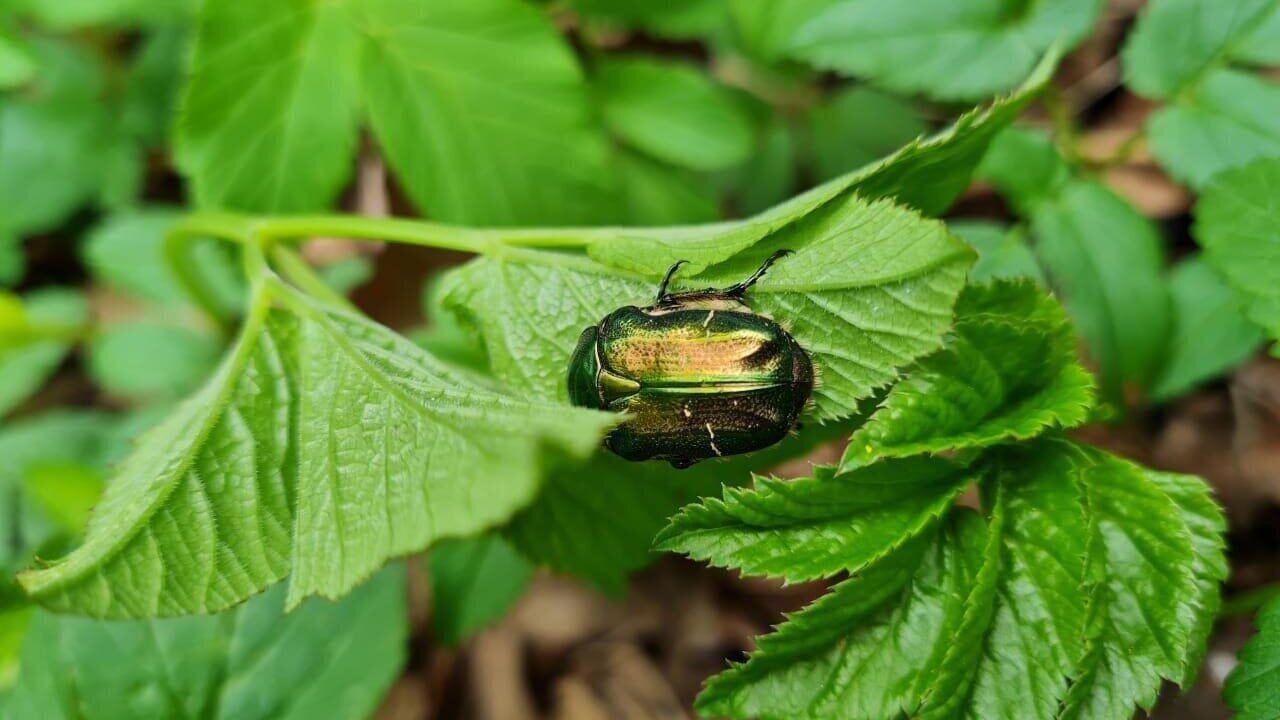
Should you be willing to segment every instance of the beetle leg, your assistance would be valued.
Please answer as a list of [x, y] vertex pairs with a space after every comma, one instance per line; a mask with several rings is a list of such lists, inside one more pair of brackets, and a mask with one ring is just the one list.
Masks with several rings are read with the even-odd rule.
[[745, 280], [725, 290], [725, 293], [731, 295], [742, 295], [752, 286], [761, 279], [772, 265], [779, 259], [792, 253], [787, 249], [780, 249], [769, 256], [755, 272]]
[[657, 302], [661, 303], [668, 295], [668, 286], [678, 268], [687, 263], [687, 260], [679, 260], [670, 266], [661, 282], [657, 296]]

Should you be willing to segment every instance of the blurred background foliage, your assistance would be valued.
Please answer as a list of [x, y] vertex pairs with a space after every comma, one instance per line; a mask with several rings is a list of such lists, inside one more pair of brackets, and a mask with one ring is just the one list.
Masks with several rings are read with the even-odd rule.
[[[677, 225], [748, 216], [833, 176], [873, 162], [1016, 85], [1056, 41], [1071, 51], [1042, 103], [995, 143], [947, 222], [981, 253], [974, 278], [1029, 276], [1055, 290], [1074, 319], [1109, 402], [1111, 421], [1092, 438], [1159, 467], [1201, 473], [1214, 482], [1233, 516], [1240, 588], [1274, 576], [1275, 515], [1280, 372], [1258, 353], [1265, 333], [1244, 315], [1244, 302], [1200, 256], [1190, 228], [1196, 195], [1219, 173], [1280, 152], [1280, 13], [1272, 1], [1222, 0], [1119, 0], [467, 0], [7, 0], [0, 9], [0, 685], [10, 692], [21, 662], [24, 683], [12, 701], [18, 717], [145, 717], [301, 717], [309, 707], [343, 708], [329, 717], [365, 717], [393, 683], [439, 684], [439, 663], [409, 658], [411, 668], [435, 668], [399, 679], [402, 650], [426, 635], [450, 646], [504, 615], [534, 579], [533, 565], [498, 535], [441, 546], [427, 576], [410, 567], [410, 587], [435, 589], [431, 620], [394, 606], [400, 567], [343, 602], [342, 618], [381, 616], [321, 641], [304, 637], [341, 624], [328, 606], [308, 606], [277, 628], [279, 597], [267, 595], [224, 617], [112, 626], [47, 617], [27, 606], [11, 576], [74, 545], [111, 465], [126, 452], [130, 441], [212, 372], [228, 339], [225, 328], [203, 316], [163, 261], [163, 233], [183, 206], [267, 212], [354, 211], [481, 225]], [[474, 336], [440, 308], [435, 276], [461, 256], [318, 239], [305, 252], [332, 286], [446, 360], [479, 369], [488, 363]], [[304, 664], [342, 652], [368, 653], [369, 662], [343, 664], [333, 676], [293, 674], [272, 694], [242, 660], [250, 648]], [[707, 657], [672, 670], [656, 692], [685, 706], [699, 682], [751, 635], [739, 629], [716, 636]], [[213, 242], [197, 246], [203, 276], [226, 318], [235, 318], [243, 293], [233, 251]], [[804, 597], [701, 575], [687, 587], [756, 599], [755, 624]], [[68, 667], [82, 680], [144, 688], [133, 696], [80, 697], [53, 670]], [[431, 710], [486, 707], [503, 701], [432, 687]], [[195, 704], [163, 676], [178, 665], [208, 694]], [[129, 678], [105, 656], [140, 659]], [[687, 642], [650, 628], [677, 656]], [[645, 525], [634, 565], [647, 563]], [[289, 693], [330, 705], [287, 703]], [[742, 619], [725, 610], [719, 628]], [[620, 590], [622, 577], [594, 582]]]

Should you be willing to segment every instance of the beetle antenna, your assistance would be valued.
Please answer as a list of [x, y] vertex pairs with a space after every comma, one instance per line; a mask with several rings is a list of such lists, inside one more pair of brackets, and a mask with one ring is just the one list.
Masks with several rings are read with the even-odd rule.
[[670, 266], [661, 282], [657, 296], [657, 301], [660, 302], [668, 296], [668, 287], [674, 275], [681, 266], [688, 262], [685, 260], [679, 260]]
[[727, 289], [725, 294], [740, 295], [744, 294], [747, 290], [761, 279], [772, 265], [779, 259], [792, 253], [787, 249], [780, 249], [769, 256], [757, 270], [747, 279]]

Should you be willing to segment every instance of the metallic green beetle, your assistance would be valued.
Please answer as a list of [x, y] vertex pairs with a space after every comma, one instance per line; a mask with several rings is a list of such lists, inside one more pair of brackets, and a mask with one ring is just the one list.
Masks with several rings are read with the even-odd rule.
[[568, 369], [568, 388], [573, 405], [628, 413], [630, 417], [606, 438], [606, 447], [627, 460], [663, 459], [680, 469], [703, 459], [749, 452], [775, 444], [790, 432], [808, 403], [814, 384], [814, 367], [808, 353], [776, 322], [752, 311], [743, 296], [786, 251], [778, 251], [749, 278], [729, 288], [668, 293], [668, 284], [683, 261], [673, 264], [662, 281], [655, 304], [642, 308], [629, 306], [618, 309], [582, 332]]

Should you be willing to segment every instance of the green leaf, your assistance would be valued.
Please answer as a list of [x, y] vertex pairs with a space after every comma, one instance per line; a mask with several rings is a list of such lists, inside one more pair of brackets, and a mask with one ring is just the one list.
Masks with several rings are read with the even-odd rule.
[[499, 535], [488, 534], [477, 537], [443, 542], [432, 549], [427, 563], [431, 582], [432, 624], [435, 639], [445, 645], [456, 645], [486, 626], [500, 620], [523, 594], [533, 576], [534, 568]]
[[1011, 227], [997, 222], [972, 220], [958, 220], [947, 223], [950, 231], [965, 241], [977, 251], [978, 259], [969, 272], [970, 282], [981, 282], [999, 279], [1030, 279], [1040, 285], [1045, 285], [1047, 281], [1028, 243], [1025, 229], [1019, 225]]
[[6, 717], [22, 720], [143, 720], [153, 718], [214, 718], [220, 720], [299, 720], [316, 717], [353, 720], [370, 717], [405, 664], [407, 632], [403, 568], [387, 569], [337, 603], [311, 601], [291, 613], [282, 613], [285, 591], [282, 585], [234, 610], [216, 616], [111, 623], [37, 612], [24, 650], [18, 686], [6, 707]]
[[[192, 299], [167, 262], [164, 247], [166, 234], [179, 216], [178, 211], [159, 208], [115, 212], [88, 233], [81, 248], [82, 258], [97, 280], [143, 300], [164, 305], [190, 305]], [[197, 240], [189, 246], [191, 265], [223, 310], [229, 313], [241, 309], [247, 289], [237, 263], [225, 243], [212, 240]]]
[[746, 164], [731, 173], [730, 185], [736, 208], [741, 214], [753, 214], [761, 212], [791, 196], [796, 188], [798, 179], [797, 156], [797, 141], [792, 130], [786, 123], [776, 119], [764, 128], [754, 155]]
[[0, 23], [0, 90], [7, 90], [19, 87], [27, 83], [36, 75], [38, 68], [36, 59], [23, 40]]
[[103, 480], [100, 472], [88, 465], [61, 463], [36, 465], [26, 472], [23, 478], [23, 487], [26, 497], [66, 533], [71, 536], [78, 536], [83, 530], [90, 511], [100, 498], [103, 487]]
[[748, 53], [761, 60], [772, 63], [782, 60], [798, 30], [820, 12], [840, 1], [838, 0], [728, 0], [730, 15], [736, 34], [736, 38]]
[[842, 200], [855, 192], [865, 199], [889, 198], [917, 209], [927, 215], [940, 215], [969, 186], [972, 174], [993, 137], [1009, 124], [1046, 83], [1056, 63], [1056, 54], [1046, 56], [1021, 88], [1009, 97], [997, 101], [988, 109], [968, 112], [946, 130], [902, 148], [890, 156], [832, 180], [748, 219], [709, 225], [649, 230], [624, 227], [589, 247], [591, 256], [604, 264], [658, 278], [676, 260], [687, 260], [690, 274], [727, 259], [833, 201]]
[[361, 83], [373, 130], [395, 174], [418, 208], [438, 220], [490, 225], [595, 223], [616, 219], [614, 188], [608, 166], [609, 151], [603, 131], [593, 116], [586, 81], [574, 55], [541, 9], [519, 0], [475, 0], [464, 3], [439, 0], [368, 0], [361, 3], [360, 25], [363, 32]]
[[1204, 251], [1204, 260], [1223, 277], [1242, 303], [1249, 319], [1260, 326], [1274, 339], [1280, 339], [1280, 230], [1276, 230], [1280, 212], [1270, 191], [1280, 179], [1280, 160], [1266, 159], [1222, 174], [1207, 188], [1195, 208], [1194, 235]]
[[43, 39], [30, 45], [40, 71], [26, 92], [0, 95], [0, 196], [6, 199], [0, 206], [0, 234], [22, 234], [47, 230], [57, 225], [80, 206], [92, 200], [101, 185], [99, 161], [111, 119], [99, 97], [103, 90], [102, 70], [96, 60], [80, 47]]
[[[946, 232], [945, 226], [883, 201], [869, 203], [851, 194], [826, 205], [795, 224], [785, 226], [764, 242], [697, 277], [678, 276], [678, 283], [688, 287], [727, 286], [749, 275], [771, 251], [784, 247], [794, 253], [778, 263], [748, 297], [754, 309], [790, 323], [790, 331], [811, 354], [825, 376], [815, 393], [815, 418], [826, 421], [853, 415], [859, 400], [897, 377], [898, 368], [938, 347], [951, 321], [951, 309], [971, 259], [968, 248]], [[510, 386], [527, 388], [545, 397], [565, 397], [564, 376], [571, 350], [582, 330], [623, 305], [649, 305], [658, 278], [642, 283], [584, 259], [544, 253], [532, 256], [526, 254], [478, 259], [454, 277], [447, 302], [469, 314], [484, 336], [495, 374]]]
[[71, 349], [72, 342], [87, 320], [87, 307], [83, 297], [76, 291], [53, 287], [46, 287], [32, 292], [23, 297], [24, 315], [22, 327], [17, 330], [20, 337], [8, 336], [0, 326], [0, 416], [6, 414], [39, 389], [58, 367]]
[[186, 19], [196, 4], [196, 0], [14, 0], [16, 9], [21, 13], [28, 14], [44, 26], [55, 30], [64, 31], [103, 25], [117, 27], [165, 23]]
[[205, 386], [141, 439], [135, 452], [121, 464], [89, 526], [84, 544], [58, 564], [19, 576], [24, 588], [45, 607], [99, 617], [144, 617], [215, 611], [232, 606], [289, 574], [289, 607], [312, 594], [339, 597], [392, 557], [421, 550], [440, 538], [468, 535], [500, 523], [534, 496], [545, 468], [544, 449], [582, 459], [592, 451], [613, 417], [557, 405], [517, 400], [498, 394], [439, 362], [399, 336], [362, 318], [319, 306], [283, 285], [271, 284], [268, 293], [290, 310], [269, 312], [263, 298], [257, 299], [235, 347]]
[[1211, 71], [1194, 91], [1180, 96], [1179, 101], [1152, 114], [1147, 123], [1150, 144], [1155, 155], [1175, 179], [1201, 190], [1217, 173], [1246, 164], [1255, 159], [1280, 154], [1280, 88], [1273, 81], [1231, 69]]
[[[986, 533], [976, 513], [944, 503], [923, 530], [883, 534], [848, 527], [874, 521], [885, 524], [893, 513], [856, 514], [828, 529], [827, 548], [854, 540], [890, 548], [867, 562], [855, 543], [845, 562], [823, 561], [817, 577], [850, 570], [851, 577], [760, 642], [748, 661], [711, 680], [696, 705], [703, 714], [736, 717], [854, 719], [904, 716], [963, 718], [1131, 718], [1135, 704], [1149, 708], [1165, 679], [1187, 682], [1197, 668], [1217, 609], [1219, 584], [1226, 572], [1222, 535], [1226, 525], [1205, 484], [1198, 479], [1149, 471], [1101, 452], [1055, 438], [993, 448], [963, 473], [966, 478], [981, 478], [988, 519]], [[819, 516], [843, 505], [869, 501], [860, 477], [881, 473], [885, 489], [900, 487], [899, 502], [909, 503], [930, 475], [921, 469], [948, 464], [936, 458], [889, 459], [847, 474], [768, 485], [755, 493], [741, 492], [687, 508], [659, 540], [722, 566], [779, 574], [789, 578], [815, 576], [813, 559], [801, 533], [790, 524], [797, 515]], [[834, 494], [818, 497], [811, 486], [820, 481]]]
[[694, 66], [634, 55], [608, 58], [595, 68], [593, 81], [605, 123], [612, 132], [629, 145], [662, 161], [696, 170], [716, 170], [739, 164], [747, 160], [755, 143], [757, 130], [743, 98], [730, 88], [718, 84]]
[[867, 86], [845, 88], [826, 102], [811, 109], [808, 116], [812, 160], [820, 180], [827, 180], [868, 164], [925, 135], [930, 128], [909, 102]]
[[16, 285], [22, 279], [26, 269], [26, 260], [22, 241], [18, 236], [0, 234], [0, 288]]
[[357, 134], [356, 39], [350, 27], [353, 21], [344, 3], [294, 0], [251, 6], [235, 0], [207, 0], [203, 4], [195, 38], [189, 79], [183, 93], [176, 131], [176, 164], [193, 183], [195, 199], [202, 206], [257, 211], [304, 211], [326, 208], [345, 183], [351, 169]]
[[1180, 261], [1170, 274], [1169, 283], [1173, 314], [1173, 329], [1165, 366], [1151, 389], [1152, 400], [1165, 401], [1186, 393], [1196, 386], [1242, 364], [1263, 342], [1263, 333], [1245, 317], [1243, 303], [1200, 256]]
[[659, 36], [677, 39], [687, 39], [716, 32], [728, 20], [724, 0], [571, 0], [570, 5], [589, 19], [646, 30]]
[[1274, 30], [1263, 26], [1269, 20], [1275, 24], [1277, 4], [1272, 0], [1156, 0], [1147, 6], [1126, 43], [1123, 56], [1126, 83], [1141, 95], [1171, 102], [1148, 119], [1147, 127], [1153, 152], [1176, 179], [1199, 189], [1218, 171], [1245, 164], [1255, 158], [1280, 153], [1280, 90], [1273, 81], [1231, 68], [1231, 64], [1255, 62], [1271, 54], [1261, 48], [1270, 46], [1274, 54]]
[[1071, 178], [1071, 169], [1065, 160], [1061, 157], [1049, 136], [1042, 131], [1013, 126], [996, 136], [976, 172], [977, 176], [992, 183], [1020, 215], [1031, 215], [1038, 205], [1057, 196]]
[[633, 152], [620, 151], [615, 158], [622, 194], [623, 216], [629, 224], [661, 226], [686, 224], [713, 221], [720, 216], [717, 199], [709, 190], [701, 185], [691, 172], [680, 168], [668, 166]]
[[[1090, 574], [1097, 581], [1090, 598], [1090, 617], [1086, 625], [1085, 652], [1076, 662], [1075, 681], [1065, 701], [1064, 718], [1099, 717], [1114, 718], [1131, 717], [1135, 704], [1149, 711], [1157, 698], [1162, 678], [1184, 682], [1203, 653], [1203, 642], [1215, 614], [1219, 581], [1226, 574], [1221, 548], [1222, 516], [1200, 480], [1155, 473], [1096, 450], [1086, 449], [1078, 480], [1084, 489], [1094, 540], [1089, 554]], [[1202, 500], [1192, 505], [1185, 487], [1189, 485]], [[1203, 529], [1206, 524], [1213, 529], [1210, 543]]]
[[804, 456], [824, 442], [831, 442], [848, 431], [842, 424], [811, 428], [762, 451], [676, 470], [664, 464], [628, 462], [602, 451], [583, 467], [552, 472], [537, 499], [513, 518], [504, 533], [524, 555], [557, 571], [569, 573], [613, 595], [623, 595], [629, 574], [650, 564], [658, 555], [652, 551], [653, 538], [675, 512], [688, 503], [720, 493], [722, 487], [748, 483], [752, 472], [773, 467], [784, 461]]
[[196, 389], [216, 368], [222, 349], [220, 341], [210, 334], [172, 323], [141, 320], [110, 326], [100, 331], [89, 345], [88, 371], [93, 380], [109, 392], [140, 401], [178, 399]]
[[1244, 39], [1234, 46], [1232, 55], [1237, 61], [1264, 66], [1280, 65], [1280, 28], [1280, 6], [1278, 6], [1245, 35]]
[[960, 511], [859, 573], [835, 586], [830, 593], [803, 610], [788, 617], [773, 634], [760, 637], [750, 659], [709, 680], [695, 707], [706, 716], [778, 718], [891, 718], [918, 705], [926, 688], [919, 672], [920, 665], [942, 656], [960, 622], [963, 601], [981, 564], [986, 529], [975, 511]]
[[347, 295], [367, 283], [373, 276], [375, 271], [372, 261], [364, 256], [356, 255], [324, 264], [317, 268], [317, 273], [329, 287], [342, 295]]
[[1155, 99], [1170, 98], [1201, 79], [1208, 70], [1236, 57], [1238, 48], [1276, 8], [1275, 0], [1153, 0], [1144, 10], [1126, 42], [1123, 55], [1126, 84], [1140, 94]]
[[816, 468], [814, 477], [788, 481], [758, 477], [754, 489], [727, 488], [723, 499], [709, 498], [683, 509], [654, 540], [656, 549], [676, 552], [749, 574], [767, 575], [797, 581], [828, 577], [842, 571], [857, 573], [926, 529], [953, 504], [954, 498], [978, 477], [962, 466], [938, 458], [908, 458], [886, 461], [837, 476], [832, 468]]
[[1013, 439], [1028, 439], [1053, 427], [1068, 428], [1084, 423], [1092, 400], [1092, 378], [1076, 361], [1074, 334], [1061, 308], [1029, 282], [970, 286], [961, 297], [954, 332], [943, 349], [921, 360], [905, 379], [895, 385], [870, 421], [852, 435], [840, 467], [846, 471], [881, 457], [894, 457], [972, 447], [983, 447]]
[[1038, 257], [1100, 369], [1102, 389], [1114, 396], [1126, 381], [1144, 385], [1157, 375], [1165, 355], [1171, 324], [1168, 290], [1163, 279], [1163, 243], [1154, 225], [1118, 196], [1095, 180], [1073, 180], [1062, 187], [1055, 197], [1036, 206], [1030, 217]]
[[1280, 716], [1280, 639], [1280, 599], [1270, 601], [1259, 613], [1255, 622], [1259, 632], [1245, 645], [1240, 654], [1240, 663], [1227, 678], [1224, 694], [1224, 698], [1229, 706], [1237, 712], [1236, 720], [1267, 720]]
[[165, 144], [173, 125], [189, 49], [189, 35], [184, 28], [163, 28], [149, 35], [131, 59], [126, 82], [122, 122], [130, 135], [148, 147], [159, 147]]
[[1039, 2], [956, 3], [939, 0], [926, 3], [902, 3], [891, 0], [846, 0], [814, 4], [819, 11], [798, 26], [785, 43], [786, 54], [822, 68], [871, 79], [892, 91], [909, 94], [920, 93], [939, 100], [976, 100], [1015, 87], [1032, 69], [1042, 53], [1057, 45], [1072, 46], [1087, 36], [1102, 5], [1098, 0], [1043, 0]]

